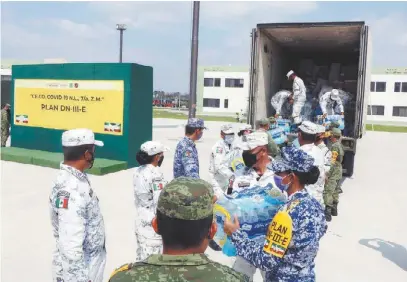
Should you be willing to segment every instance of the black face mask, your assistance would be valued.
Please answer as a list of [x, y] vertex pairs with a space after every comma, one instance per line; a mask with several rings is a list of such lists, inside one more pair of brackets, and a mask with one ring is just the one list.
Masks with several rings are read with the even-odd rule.
[[158, 165], [160, 168], [164, 159], [164, 155], [163, 154], [158, 162]]
[[256, 154], [254, 154], [249, 151], [244, 151], [242, 155], [243, 159], [244, 162], [247, 167], [252, 167], [257, 162], [257, 158]]
[[91, 169], [93, 166], [95, 159], [94, 152], [92, 152], [88, 151], [91, 156], [91, 159], [86, 161], [90, 164], [89, 165], [88, 169]]

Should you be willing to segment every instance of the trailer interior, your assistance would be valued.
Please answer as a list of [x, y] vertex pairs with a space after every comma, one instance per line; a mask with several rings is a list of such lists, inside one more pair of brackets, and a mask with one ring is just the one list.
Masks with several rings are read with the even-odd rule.
[[[349, 92], [354, 96], [351, 103], [345, 108], [345, 127], [352, 129], [349, 136], [353, 137], [355, 122], [355, 106], [358, 93], [358, 69], [360, 58], [361, 34], [364, 23], [360, 22], [352, 23], [321, 23], [313, 24], [309, 23], [299, 24], [261, 24], [257, 25], [258, 39], [256, 48], [258, 57], [257, 74], [258, 83], [256, 88], [258, 98], [265, 98], [268, 102], [274, 94], [282, 89], [292, 90], [292, 84], [286, 79], [286, 74], [289, 70], [293, 70], [303, 79], [306, 86], [320, 77], [328, 81], [327, 72], [323, 70], [333, 63], [340, 63], [342, 68], [347, 70], [345, 75], [341, 70], [341, 78], [330, 82], [330, 86]], [[302, 72], [299, 63], [305, 59], [312, 60], [316, 68], [311, 72]], [[260, 110], [268, 116], [274, 113], [269, 102]]]

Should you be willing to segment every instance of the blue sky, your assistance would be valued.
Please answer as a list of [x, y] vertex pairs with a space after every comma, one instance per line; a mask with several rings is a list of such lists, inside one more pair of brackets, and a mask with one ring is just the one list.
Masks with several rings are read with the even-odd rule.
[[[154, 66], [154, 88], [169, 91], [187, 91], [189, 87], [190, 42], [192, 23], [192, 2], [153, 2], [1, 2], [1, 58], [24, 61], [48, 58], [64, 58], [70, 62], [114, 62], [118, 60], [119, 38], [115, 23], [124, 23], [129, 25], [124, 37], [124, 61]], [[407, 67], [407, 2], [205, 2], [201, 3], [201, 14], [199, 44], [199, 65], [248, 65], [250, 58], [250, 31], [257, 23], [278, 22], [333, 21], [354, 20], [364, 20], [370, 25], [373, 38], [373, 65], [377, 67], [400, 66]]]

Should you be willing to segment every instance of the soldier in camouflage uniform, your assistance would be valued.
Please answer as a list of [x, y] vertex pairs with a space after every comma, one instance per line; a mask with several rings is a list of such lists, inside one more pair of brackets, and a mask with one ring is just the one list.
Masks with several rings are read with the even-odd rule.
[[1, 147], [5, 147], [6, 145], [7, 140], [10, 134], [9, 128], [10, 126], [10, 116], [9, 112], [10, 110], [10, 106], [11, 105], [7, 104], [1, 110]]
[[105, 229], [103, 217], [100, 210], [98, 198], [92, 188], [87, 175], [84, 170], [93, 167], [95, 151], [95, 146], [103, 146], [103, 142], [95, 140], [93, 132], [88, 129], [75, 129], [63, 132], [62, 143], [64, 155], [64, 161], [61, 165], [57, 178], [49, 198], [49, 207], [54, 236], [56, 244], [52, 262], [53, 282], [102, 282], [106, 260], [105, 237]]
[[216, 224], [213, 220], [213, 213], [214, 193], [211, 185], [204, 180], [187, 177], [180, 177], [170, 182], [162, 191], [158, 199], [157, 214], [152, 223], [154, 230], [163, 237], [163, 254], [152, 255], [142, 262], [127, 264], [114, 271], [109, 282], [138, 282], [178, 281], [227, 282], [248, 281], [247, 277], [221, 264], [212, 261], [204, 254], [209, 242], [214, 236], [217, 230]]
[[265, 118], [264, 118], [257, 121], [258, 127], [258, 131], [262, 131], [267, 133], [268, 137], [268, 151], [270, 156], [274, 158], [280, 154], [280, 149], [273, 139], [269, 132], [268, 131], [270, 128], [270, 123], [269, 119]]
[[337, 216], [338, 212], [337, 210], [339, 201], [339, 194], [341, 189], [342, 167], [342, 162], [344, 155], [344, 151], [340, 141], [341, 135], [341, 131], [337, 128], [333, 128], [330, 138], [332, 144], [331, 147], [332, 158], [330, 172], [329, 170], [328, 180], [325, 185], [324, 190], [324, 202], [326, 207], [325, 212], [326, 220], [331, 221], [333, 216]]

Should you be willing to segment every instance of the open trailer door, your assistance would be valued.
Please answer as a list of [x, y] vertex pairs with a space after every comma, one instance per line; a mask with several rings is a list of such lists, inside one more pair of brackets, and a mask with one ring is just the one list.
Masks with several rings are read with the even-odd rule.
[[366, 119], [366, 109], [367, 107], [366, 102], [369, 95], [370, 79], [370, 71], [367, 67], [368, 63], [370, 66], [369, 57], [369, 31], [368, 26], [364, 25], [361, 31], [361, 38], [360, 53], [359, 62], [358, 77], [357, 92], [356, 109], [354, 135], [355, 140], [361, 138], [364, 132], [365, 123]]
[[254, 129], [255, 126], [255, 113], [256, 105], [255, 103], [256, 99], [255, 95], [257, 82], [257, 40], [258, 37], [256, 28], [253, 28], [251, 34], [251, 52], [250, 69], [249, 80], [250, 78], [249, 91], [248, 101], [247, 118], [247, 123], [251, 124]]

